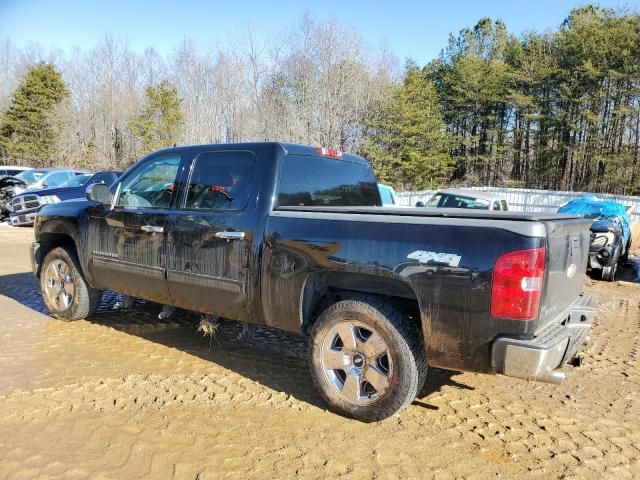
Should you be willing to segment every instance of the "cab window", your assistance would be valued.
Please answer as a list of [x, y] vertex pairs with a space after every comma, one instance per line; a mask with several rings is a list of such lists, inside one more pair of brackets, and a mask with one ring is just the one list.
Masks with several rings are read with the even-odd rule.
[[481, 209], [488, 210], [490, 207], [490, 202], [482, 199], [475, 198], [459, 195], [447, 194], [442, 196], [441, 201], [438, 206], [442, 208], [452, 208], [475, 209]]
[[141, 164], [122, 181], [118, 197], [115, 206], [130, 208], [169, 208], [176, 178], [181, 159], [180, 155], [168, 155], [154, 158]]
[[58, 187], [65, 183], [73, 174], [66, 172], [57, 172], [53, 173], [46, 178], [42, 186], [51, 187]]
[[337, 160], [324, 158], [288, 155], [283, 158], [278, 197], [278, 206], [381, 206], [382, 203], [376, 180], [369, 166], [345, 160]]
[[199, 155], [195, 160], [187, 190], [185, 209], [208, 210], [240, 210], [244, 208], [247, 202], [251, 177], [255, 167], [255, 157], [252, 152], [244, 151], [220, 151], [216, 152], [206, 152]]
[[438, 207], [439, 203], [442, 198], [442, 195], [440, 194], [436, 194], [427, 202], [425, 206], [428, 207]]

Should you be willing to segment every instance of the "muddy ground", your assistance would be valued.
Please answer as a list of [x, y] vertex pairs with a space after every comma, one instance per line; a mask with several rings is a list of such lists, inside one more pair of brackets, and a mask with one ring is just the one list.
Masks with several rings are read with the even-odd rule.
[[581, 368], [566, 367], [570, 374], [562, 386], [526, 382], [505, 377], [430, 370], [428, 389], [408, 410], [379, 424], [362, 424], [328, 412], [311, 385], [305, 359], [305, 347], [296, 337], [260, 329], [248, 340], [238, 340], [239, 325], [230, 323], [221, 328], [212, 344], [196, 332], [195, 317], [182, 313], [167, 321], [157, 321], [158, 305], [140, 304], [125, 312], [113, 313], [114, 295], [108, 296], [100, 312], [89, 321], [66, 323], [49, 318], [43, 308], [35, 278], [29, 272], [27, 249], [32, 237], [31, 229], [0, 228], [0, 478], [138, 479], [285, 478], [621, 478], [640, 477], [640, 284], [633, 281], [639, 275], [632, 264], [623, 271], [623, 281], [612, 284], [587, 281], [586, 290], [597, 296], [600, 303], [594, 331]]

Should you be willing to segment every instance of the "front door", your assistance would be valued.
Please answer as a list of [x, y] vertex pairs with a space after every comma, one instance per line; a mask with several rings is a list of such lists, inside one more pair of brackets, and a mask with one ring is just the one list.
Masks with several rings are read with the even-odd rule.
[[88, 240], [90, 256], [89, 266], [92, 278], [97, 287], [112, 290], [145, 299], [165, 303], [171, 303], [165, 274], [166, 254], [166, 235], [165, 228], [176, 190], [176, 180], [181, 164], [181, 156], [177, 154], [166, 154], [151, 157], [139, 164], [122, 178], [117, 188], [113, 208], [95, 207], [89, 216]]
[[258, 182], [251, 180], [256, 164], [255, 153], [244, 150], [202, 152], [193, 160], [184, 195], [167, 224], [167, 243], [169, 247], [167, 259], [167, 276], [171, 297], [176, 305], [187, 309], [220, 315], [227, 318], [246, 321], [251, 320], [248, 296], [253, 222], [255, 218], [256, 190]]

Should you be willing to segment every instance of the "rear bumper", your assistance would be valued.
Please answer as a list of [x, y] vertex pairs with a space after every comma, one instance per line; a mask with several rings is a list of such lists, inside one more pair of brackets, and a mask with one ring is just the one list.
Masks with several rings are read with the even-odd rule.
[[580, 347], [587, 342], [588, 336], [596, 310], [596, 303], [593, 297], [581, 296], [562, 314], [551, 322], [531, 340], [523, 340], [505, 337], [500, 337], [495, 340], [492, 347], [492, 365], [496, 373], [500, 373], [509, 376], [540, 381], [559, 383], [564, 379], [564, 373], [558, 369], [575, 356]]

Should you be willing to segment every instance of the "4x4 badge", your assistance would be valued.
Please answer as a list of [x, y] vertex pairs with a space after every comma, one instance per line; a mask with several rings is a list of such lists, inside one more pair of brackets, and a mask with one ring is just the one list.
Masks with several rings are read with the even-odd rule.
[[444, 264], [453, 267], [458, 267], [461, 260], [461, 256], [449, 253], [443, 253], [428, 251], [418, 251], [420, 250], [408, 253], [407, 258], [417, 260], [422, 264], [434, 263], [439, 264]]

